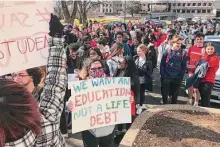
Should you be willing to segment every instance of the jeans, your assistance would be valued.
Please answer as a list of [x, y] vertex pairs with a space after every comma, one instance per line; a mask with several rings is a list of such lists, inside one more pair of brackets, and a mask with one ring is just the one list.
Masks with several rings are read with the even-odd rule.
[[210, 82], [200, 82], [198, 88], [200, 93], [201, 99], [201, 106], [206, 107], [210, 107], [210, 100], [212, 89], [214, 84]]
[[177, 100], [179, 92], [180, 87], [182, 82], [182, 78], [175, 78], [171, 79], [167, 78], [164, 78], [160, 81], [162, 81], [162, 90], [161, 92], [163, 100], [163, 104], [167, 104], [169, 103], [168, 100], [168, 96], [170, 95], [172, 99], [171, 100], [171, 104], [176, 104], [177, 102]]
[[100, 137], [96, 137], [89, 131], [87, 130], [82, 132], [82, 136], [84, 147], [111, 147], [113, 146], [114, 138], [114, 131], [110, 134], [108, 136]]

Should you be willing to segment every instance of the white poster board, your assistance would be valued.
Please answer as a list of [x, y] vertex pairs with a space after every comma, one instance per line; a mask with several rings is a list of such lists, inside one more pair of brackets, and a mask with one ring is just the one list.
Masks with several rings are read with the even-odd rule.
[[0, 76], [3, 75], [14, 72], [30, 68], [41, 66], [46, 64], [48, 55], [48, 41], [49, 37], [48, 35], [49, 29], [50, 13], [53, 12], [53, 7], [52, 0], [42, 1], [36, 1], [32, 0], [24, 1], [12, 1], [0, 0], [0, 61]]
[[71, 101], [73, 102], [74, 108], [72, 112], [72, 133], [74, 133], [86, 130], [103, 127], [118, 124], [127, 123], [131, 123], [131, 118], [130, 87], [130, 78], [117, 77], [115, 78], [100, 78], [81, 81], [75, 82], [71, 87], [71, 94], [72, 92]]

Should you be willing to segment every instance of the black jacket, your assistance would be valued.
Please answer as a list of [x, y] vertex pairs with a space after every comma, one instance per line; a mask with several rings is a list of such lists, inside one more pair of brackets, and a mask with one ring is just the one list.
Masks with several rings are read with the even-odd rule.
[[125, 77], [130, 77], [131, 79], [131, 88], [135, 95], [136, 100], [139, 102], [140, 98], [140, 84], [138, 70], [134, 61], [133, 58], [132, 58], [128, 56], [125, 57], [125, 58], [128, 65], [125, 72]]
[[[145, 89], [149, 91], [153, 91], [153, 77], [152, 79], [153, 68], [152, 61], [147, 57], [146, 56], [146, 60], [145, 65], [144, 63], [141, 67], [137, 66], [138, 71], [139, 75], [140, 76], [144, 76], [145, 78], [145, 85], [146, 85]], [[138, 63], [139, 57], [137, 56], [134, 57], [136, 63], [136, 60]]]

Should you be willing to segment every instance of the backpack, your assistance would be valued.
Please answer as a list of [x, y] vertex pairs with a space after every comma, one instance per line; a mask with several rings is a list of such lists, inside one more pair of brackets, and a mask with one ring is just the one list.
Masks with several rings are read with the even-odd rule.
[[[166, 61], [166, 66], [168, 66], [168, 61], [169, 63], [171, 53], [171, 49], [170, 48], [167, 52]], [[183, 61], [184, 57], [186, 54], [184, 50], [182, 48], [181, 50], [181, 54], [182, 58], [181, 59], [181, 64]]]

